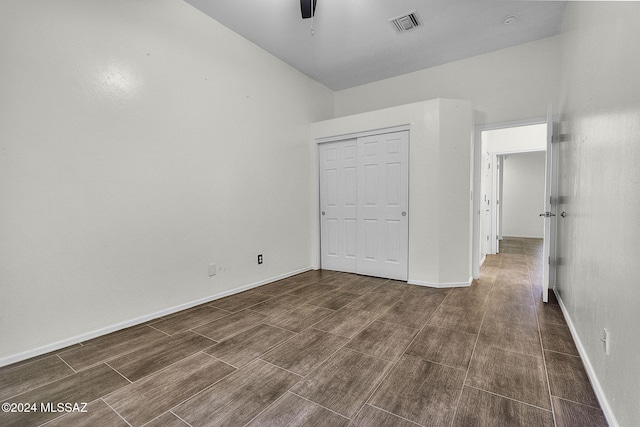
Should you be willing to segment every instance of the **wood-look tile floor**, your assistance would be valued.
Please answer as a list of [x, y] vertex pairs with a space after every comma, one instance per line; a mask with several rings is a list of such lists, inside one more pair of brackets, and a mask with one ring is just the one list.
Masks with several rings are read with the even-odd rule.
[[[401, 282], [328, 271], [311, 271], [0, 369], [0, 402], [36, 403], [36, 412], [14, 413], [0, 412], [0, 426], [302, 426], [602, 426], [607, 425], [557, 301], [541, 304], [541, 241], [536, 239], [504, 239], [500, 256], [489, 256], [481, 269], [481, 278], [468, 288], [438, 289], [410, 285]], [[45, 412], [40, 404], [87, 402], [86, 412]]]

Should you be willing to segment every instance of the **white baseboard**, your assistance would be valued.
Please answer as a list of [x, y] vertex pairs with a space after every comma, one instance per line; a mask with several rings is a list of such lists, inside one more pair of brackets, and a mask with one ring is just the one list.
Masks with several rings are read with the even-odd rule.
[[610, 427], [620, 427], [619, 423], [617, 421], [600, 383], [586, 351], [581, 341], [576, 329], [562, 300], [557, 291], [556, 296], [566, 321], [568, 325], [590, 381], [605, 417]]
[[426, 282], [422, 281], [410, 280], [406, 283], [421, 286], [431, 287], [438, 288], [450, 288], [463, 287], [467, 287], [471, 286], [473, 279], [474, 278], [470, 277], [468, 282], [452, 282], [444, 283]]
[[250, 284], [203, 298], [132, 319], [113, 325], [39, 347], [0, 359], [0, 367], [8, 365], [51, 352], [110, 333], [178, 312], [195, 306], [209, 302], [254, 288], [308, 271], [314, 268], [304, 268]]

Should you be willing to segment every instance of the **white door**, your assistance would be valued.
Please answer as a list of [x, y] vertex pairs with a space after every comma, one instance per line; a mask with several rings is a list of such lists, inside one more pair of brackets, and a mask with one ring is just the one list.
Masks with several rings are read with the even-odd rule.
[[493, 176], [492, 178], [491, 159], [491, 155], [487, 151], [483, 157], [483, 166], [484, 170], [483, 179], [483, 194], [482, 207], [483, 213], [482, 256], [483, 258], [488, 254], [492, 254], [491, 234], [492, 236], [492, 212], [491, 207]]
[[321, 256], [322, 268], [407, 281], [408, 244], [408, 132], [404, 131], [343, 141], [320, 144], [320, 199], [321, 221]]
[[495, 176], [494, 182], [495, 184], [494, 195], [493, 195], [495, 202], [494, 206], [495, 220], [492, 229], [495, 246], [495, 252], [496, 254], [500, 253], [501, 225], [501, 220], [502, 208], [501, 203], [503, 182], [502, 181], [503, 176], [502, 167], [504, 156], [500, 155], [496, 156], [495, 169], [494, 168]]
[[552, 106], [550, 103], [547, 113], [547, 141], [545, 179], [545, 212], [540, 215], [544, 217], [543, 269], [543, 302], [548, 302], [548, 291], [549, 287], [553, 287], [555, 282], [555, 276], [556, 218], [557, 194], [557, 144], [553, 143], [554, 137], [554, 128]]
[[358, 274], [407, 280], [408, 232], [408, 131], [358, 138]]
[[357, 272], [357, 180], [357, 140], [343, 141], [320, 144], [320, 188], [321, 224], [321, 256], [322, 268], [332, 270], [351, 272]]

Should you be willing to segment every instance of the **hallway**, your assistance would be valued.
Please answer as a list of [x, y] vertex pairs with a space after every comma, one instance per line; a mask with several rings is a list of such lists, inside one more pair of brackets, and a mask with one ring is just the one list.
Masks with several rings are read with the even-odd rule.
[[[481, 278], [468, 288], [434, 289], [399, 282], [328, 271], [311, 271], [187, 310], [78, 345], [0, 369], [0, 401], [37, 404], [37, 411], [29, 413], [0, 413], [0, 426], [146, 425], [153, 426], [243, 426], [321, 425], [350, 426], [602, 426], [606, 425], [557, 301], [541, 304], [541, 241], [536, 239], [505, 239], [501, 244], [502, 254], [488, 258], [482, 267]], [[49, 402], [89, 402], [86, 413], [65, 414], [42, 411], [40, 404]]]

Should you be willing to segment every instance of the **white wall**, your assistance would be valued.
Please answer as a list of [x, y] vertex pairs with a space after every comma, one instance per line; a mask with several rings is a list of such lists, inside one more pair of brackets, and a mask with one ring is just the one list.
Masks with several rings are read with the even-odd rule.
[[[2, 2], [0, 49], [0, 288], [0, 365], [152, 314], [310, 267], [313, 262], [311, 245], [315, 203], [308, 195], [313, 192], [313, 149], [309, 144], [309, 123], [332, 117], [333, 93], [179, 0], [69, 0], [47, 1], [17, 0]], [[208, 263], [218, 263], [218, 275], [208, 277]], [[255, 255], [264, 253], [264, 264], [258, 268]]]
[[538, 215], [544, 211], [545, 167], [546, 152], [532, 152], [503, 155], [502, 168], [503, 174], [502, 181], [503, 185], [500, 216], [501, 220], [501, 235], [509, 237], [544, 238], [544, 219]]
[[[559, 197], [561, 202], [557, 210], [566, 212], [566, 217], [558, 220], [559, 263], [557, 273], [557, 284], [561, 298], [573, 322], [585, 356], [606, 396], [611, 409], [621, 426], [637, 426], [640, 417], [640, 284], [637, 265], [640, 258], [640, 63], [638, 44], [640, 37], [640, 2], [568, 2], [564, 29], [562, 59], [561, 124]], [[602, 343], [603, 327], [611, 332], [611, 348], [609, 356], [604, 353]]]
[[[313, 124], [312, 135], [317, 139], [406, 125], [410, 125], [409, 148], [409, 282], [432, 286], [461, 286], [470, 284], [471, 268], [471, 204], [470, 200], [472, 111], [471, 102], [462, 100], [437, 99], [338, 118]], [[316, 237], [315, 248], [320, 246]]]
[[475, 111], [475, 124], [504, 122], [545, 116], [548, 103], [557, 103], [559, 79], [560, 47], [560, 37], [556, 36], [435, 67], [336, 92], [335, 97], [335, 113], [337, 117], [399, 105], [442, 97], [447, 98], [471, 100]]
[[540, 124], [536, 124], [520, 126], [514, 126], [483, 131], [481, 137], [483, 150], [492, 153], [505, 153], [546, 150], [547, 133], [546, 122]]

